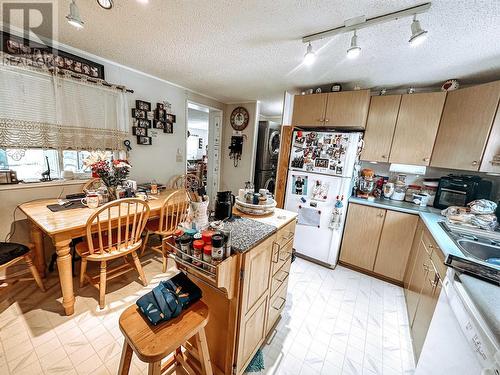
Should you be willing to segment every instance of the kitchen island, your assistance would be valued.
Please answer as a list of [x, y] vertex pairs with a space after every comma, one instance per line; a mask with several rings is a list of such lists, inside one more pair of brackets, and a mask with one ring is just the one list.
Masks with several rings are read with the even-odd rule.
[[[215, 374], [242, 374], [257, 351], [272, 332], [278, 322], [286, 301], [287, 289], [297, 214], [276, 208], [273, 214], [263, 217], [250, 217], [235, 210], [234, 220], [230, 222], [233, 254], [217, 265], [215, 272], [203, 272], [178, 258], [174, 257], [178, 269], [187, 274], [200, 288], [203, 294], [202, 300], [209, 306], [209, 320], [206, 331], [211, 360]], [[191, 358], [192, 363], [196, 364], [196, 359]]]

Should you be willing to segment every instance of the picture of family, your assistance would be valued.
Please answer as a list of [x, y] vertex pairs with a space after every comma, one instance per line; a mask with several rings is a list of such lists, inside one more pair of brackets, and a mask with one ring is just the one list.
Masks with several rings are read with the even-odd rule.
[[308, 183], [308, 177], [306, 176], [296, 175], [292, 175], [292, 194], [299, 195], [307, 195]]

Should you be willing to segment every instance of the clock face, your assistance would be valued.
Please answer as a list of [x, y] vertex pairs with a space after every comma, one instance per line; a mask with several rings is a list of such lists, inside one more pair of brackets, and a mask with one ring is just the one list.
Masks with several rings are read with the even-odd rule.
[[246, 128], [249, 122], [249, 114], [247, 110], [243, 107], [236, 107], [231, 114], [230, 118], [230, 122], [233, 129], [236, 130], [240, 131]]

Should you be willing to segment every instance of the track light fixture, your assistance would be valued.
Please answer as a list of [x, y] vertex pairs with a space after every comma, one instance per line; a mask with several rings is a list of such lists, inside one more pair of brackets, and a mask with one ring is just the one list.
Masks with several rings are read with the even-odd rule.
[[361, 46], [360, 48], [357, 44], [357, 37], [356, 30], [354, 30], [354, 33], [351, 39], [351, 41], [350, 48], [348, 48], [347, 53], [347, 57], [351, 59], [355, 59], [356, 58], [360, 55], [361, 51]]
[[312, 48], [312, 46], [310, 42], [307, 47], [307, 50], [304, 56], [304, 64], [308, 66], [312, 65], [315, 62], [316, 56]]
[[104, 9], [108, 10], [112, 8], [113, 6], [113, 0], [97, 0], [97, 3]]
[[68, 15], [66, 17], [68, 21], [69, 24], [77, 28], [77, 29], [81, 29], [84, 27], [84, 23], [81, 19], [79, 12], [79, 10], [76, 4], [75, 0], [71, 0], [70, 7], [70, 11]]
[[419, 21], [416, 19], [417, 15], [415, 13], [411, 26], [411, 30], [412, 34], [409, 40], [410, 45], [412, 46], [416, 46], [420, 44], [426, 39], [428, 35], [427, 31], [422, 29]]

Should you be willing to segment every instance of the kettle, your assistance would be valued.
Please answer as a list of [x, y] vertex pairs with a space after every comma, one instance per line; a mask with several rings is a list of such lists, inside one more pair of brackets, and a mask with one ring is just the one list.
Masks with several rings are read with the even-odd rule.
[[217, 195], [215, 205], [215, 220], [222, 220], [227, 219], [232, 217], [232, 210], [235, 203], [235, 197], [231, 191], [223, 191], [221, 192], [217, 192]]

